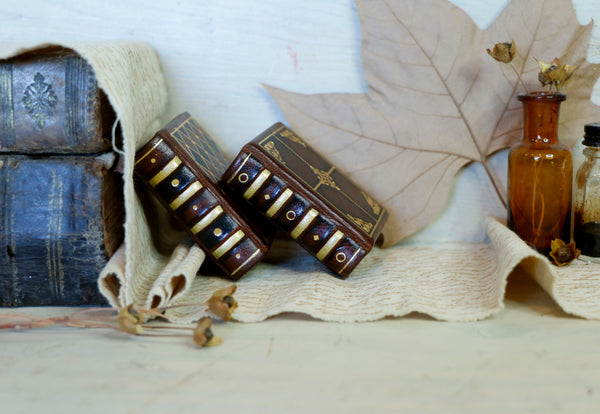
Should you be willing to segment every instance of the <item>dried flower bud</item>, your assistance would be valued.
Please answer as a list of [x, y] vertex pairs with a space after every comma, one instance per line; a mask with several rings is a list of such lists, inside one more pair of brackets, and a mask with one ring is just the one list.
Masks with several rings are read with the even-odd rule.
[[549, 64], [536, 59], [540, 67], [540, 72], [538, 75], [538, 79], [543, 86], [550, 85], [554, 85], [557, 89], [565, 85], [571, 77], [577, 66], [562, 64], [558, 58], [556, 58]]
[[540, 71], [538, 75], [538, 79], [542, 86], [546, 86], [552, 83], [551, 79], [547, 76], [546, 75], [544, 72]]
[[237, 303], [232, 295], [236, 289], [236, 285], [232, 285], [225, 288], [215, 291], [207, 303], [209, 312], [210, 312], [224, 321], [230, 320], [233, 312], [237, 307]]
[[510, 63], [513, 59], [516, 53], [516, 46], [514, 41], [510, 42], [496, 43], [494, 46], [493, 51], [489, 49], [486, 49], [487, 53], [496, 60], [500, 62], [506, 63]]
[[211, 329], [212, 322], [209, 317], [204, 317], [198, 321], [197, 325], [193, 331], [193, 339], [196, 344], [201, 347], [214, 346], [219, 346], [222, 342], [221, 338], [214, 335]]
[[142, 321], [140, 315], [131, 305], [127, 307], [119, 310], [118, 315], [118, 322], [120, 327], [123, 331], [133, 335], [142, 333], [142, 327], [139, 325]]
[[551, 240], [551, 250], [550, 255], [555, 265], [560, 266], [568, 265], [580, 255], [581, 251], [577, 249], [574, 242], [567, 244], [563, 241], [559, 239]]

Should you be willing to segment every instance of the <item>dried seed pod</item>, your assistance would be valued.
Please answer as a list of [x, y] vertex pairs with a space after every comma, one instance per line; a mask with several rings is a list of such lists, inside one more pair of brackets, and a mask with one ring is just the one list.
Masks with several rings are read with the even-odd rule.
[[543, 86], [552, 85], [558, 89], [566, 84], [571, 77], [577, 66], [562, 64], [558, 58], [555, 58], [550, 64], [543, 62], [538, 59], [536, 59], [540, 67], [540, 72], [538, 75], [538, 79]]
[[211, 329], [212, 323], [211, 319], [208, 317], [204, 317], [198, 321], [197, 325], [193, 331], [193, 339], [196, 344], [201, 347], [214, 346], [219, 346], [222, 342], [221, 338], [214, 335]]
[[[550, 71], [552, 67], [552, 63], [549, 64], [542, 61], [536, 58], [534, 58], [538, 63], [538, 64], [540, 67], [540, 71], [543, 73], [549, 72]], [[555, 59], [553, 62], [557, 59], [555, 57]]]
[[142, 327], [140, 326], [141, 320], [140, 314], [130, 306], [120, 309], [118, 313], [118, 322], [120, 327], [123, 331], [134, 335], [142, 333]]
[[562, 266], [570, 264], [574, 260], [581, 254], [580, 250], [576, 248], [576, 246], [574, 242], [567, 244], [563, 241], [559, 239], [551, 240], [551, 249], [550, 256], [552, 259], [554, 264], [558, 266]]
[[496, 43], [494, 46], [493, 51], [488, 48], [486, 50], [489, 55], [496, 60], [503, 63], [511, 63], [516, 53], [516, 46], [513, 40], [512, 42], [508, 42]]
[[230, 320], [233, 312], [237, 307], [237, 303], [232, 295], [236, 290], [236, 285], [232, 285], [225, 288], [215, 291], [212, 296], [207, 302], [208, 310], [216, 316], [225, 321]]
[[546, 86], [551, 84], [552, 82], [550, 78], [543, 72], [540, 71], [538, 75], [538, 79], [542, 86]]

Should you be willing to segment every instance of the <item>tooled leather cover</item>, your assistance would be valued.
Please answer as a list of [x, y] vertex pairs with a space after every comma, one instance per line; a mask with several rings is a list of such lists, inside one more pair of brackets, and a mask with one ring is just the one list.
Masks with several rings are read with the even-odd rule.
[[267, 155], [279, 165], [280, 169], [296, 180], [298, 186], [304, 187], [306, 191], [316, 196], [331, 208], [330, 210], [346, 221], [357, 230], [356, 234], [368, 244], [372, 245], [380, 234], [387, 217], [387, 211], [363, 189], [354, 183], [293, 132], [280, 123], [276, 123], [252, 141], [249, 145], [259, 148], [262, 153]]
[[[273, 227], [260, 217], [249, 217], [242, 213], [236, 203], [227, 194], [223, 192], [217, 183], [229, 164], [225, 155], [196, 121], [187, 113], [182, 113], [174, 119], [155, 135], [153, 139], [136, 152], [136, 173], [161, 202], [177, 217], [192, 234], [196, 241], [228, 276], [237, 279], [268, 251], [274, 234]], [[152, 184], [150, 179], [164, 169], [169, 160], [176, 156], [180, 159], [182, 167], [177, 167], [163, 182]], [[218, 258], [213, 255], [237, 229], [241, 229], [246, 237], [240, 239], [233, 249], [225, 252]], [[194, 226], [204, 221], [197, 218], [209, 216], [217, 206], [221, 207], [224, 213], [217, 216], [199, 231], [195, 233]], [[186, 188], [195, 180], [210, 191], [195, 190], [194, 194], [181, 201]], [[252, 256], [252, 261], [240, 269], [239, 257], [245, 257]], [[252, 250], [252, 243], [257, 247]]]
[[63, 49], [50, 49], [46, 51], [27, 54], [8, 60], [0, 61], [0, 152], [33, 153], [94, 153], [110, 149], [110, 128], [114, 118], [114, 114], [103, 92], [99, 89], [92, 69], [83, 58], [71, 51]]
[[223, 176], [223, 185], [246, 201], [303, 247], [337, 275], [346, 278], [371, 249], [381, 232], [387, 217], [385, 210], [363, 190], [348, 179], [300, 138], [282, 124], [277, 123], [245, 146]]

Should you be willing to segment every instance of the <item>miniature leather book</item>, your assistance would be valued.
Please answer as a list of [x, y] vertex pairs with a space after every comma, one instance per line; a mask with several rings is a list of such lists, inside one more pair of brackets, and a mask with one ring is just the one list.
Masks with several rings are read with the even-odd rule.
[[98, 86], [92, 69], [83, 58], [69, 50], [60, 48], [49, 48], [0, 62], [0, 152], [38, 153], [42, 152], [55, 153], [96, 153], [111, 149], [110, 132], [115, 117], [106, 97]]
[[162, 129], [143, 147], [136, 154], [135, 173], [164, 206], [181, 222], [197, 243], [218, 266], [231, 278], [237, 280], [266, 254], [270, 246], [273, 232], [270, 226], [262, 227], [256, 220], [245, 217], [227, 194], [224, 193], [217, 183], [228, 165], [225, 155], [212, 139], [188, 113], [182, 113]]
[[277, 123], [246, 145], [223, 176], [224, 185], [246, 200], [330, 269], [341, 277], [347, 277], [373, 246], [381, 232], [387, 217], [385, 209], [363, 190], [353, 183], [295, 134], [281, 123]]

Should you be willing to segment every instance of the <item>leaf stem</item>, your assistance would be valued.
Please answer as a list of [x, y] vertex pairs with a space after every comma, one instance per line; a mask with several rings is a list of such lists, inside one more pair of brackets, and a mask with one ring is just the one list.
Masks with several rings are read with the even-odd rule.
[[482, 159], [481, 162], [491, 182], [493, 187], [497, 194], [504, 207], [508, 209], [508, 203], [506, 195], [506, 191], [503, 191], [502, 187], [499, 182], [498, 178], [494, 171], [490, 168], [488, 164], [487, 159]]
[[517, 76], [519, 83], [521, 83], [521, 84], [525, 90], [526, 93], [529, 94], [529, 91], [527, 87], [523, 81], [520, 75], [520, 73], [517, 69], [512, 61], [511, 60], [510, 65], [514, 71]]

